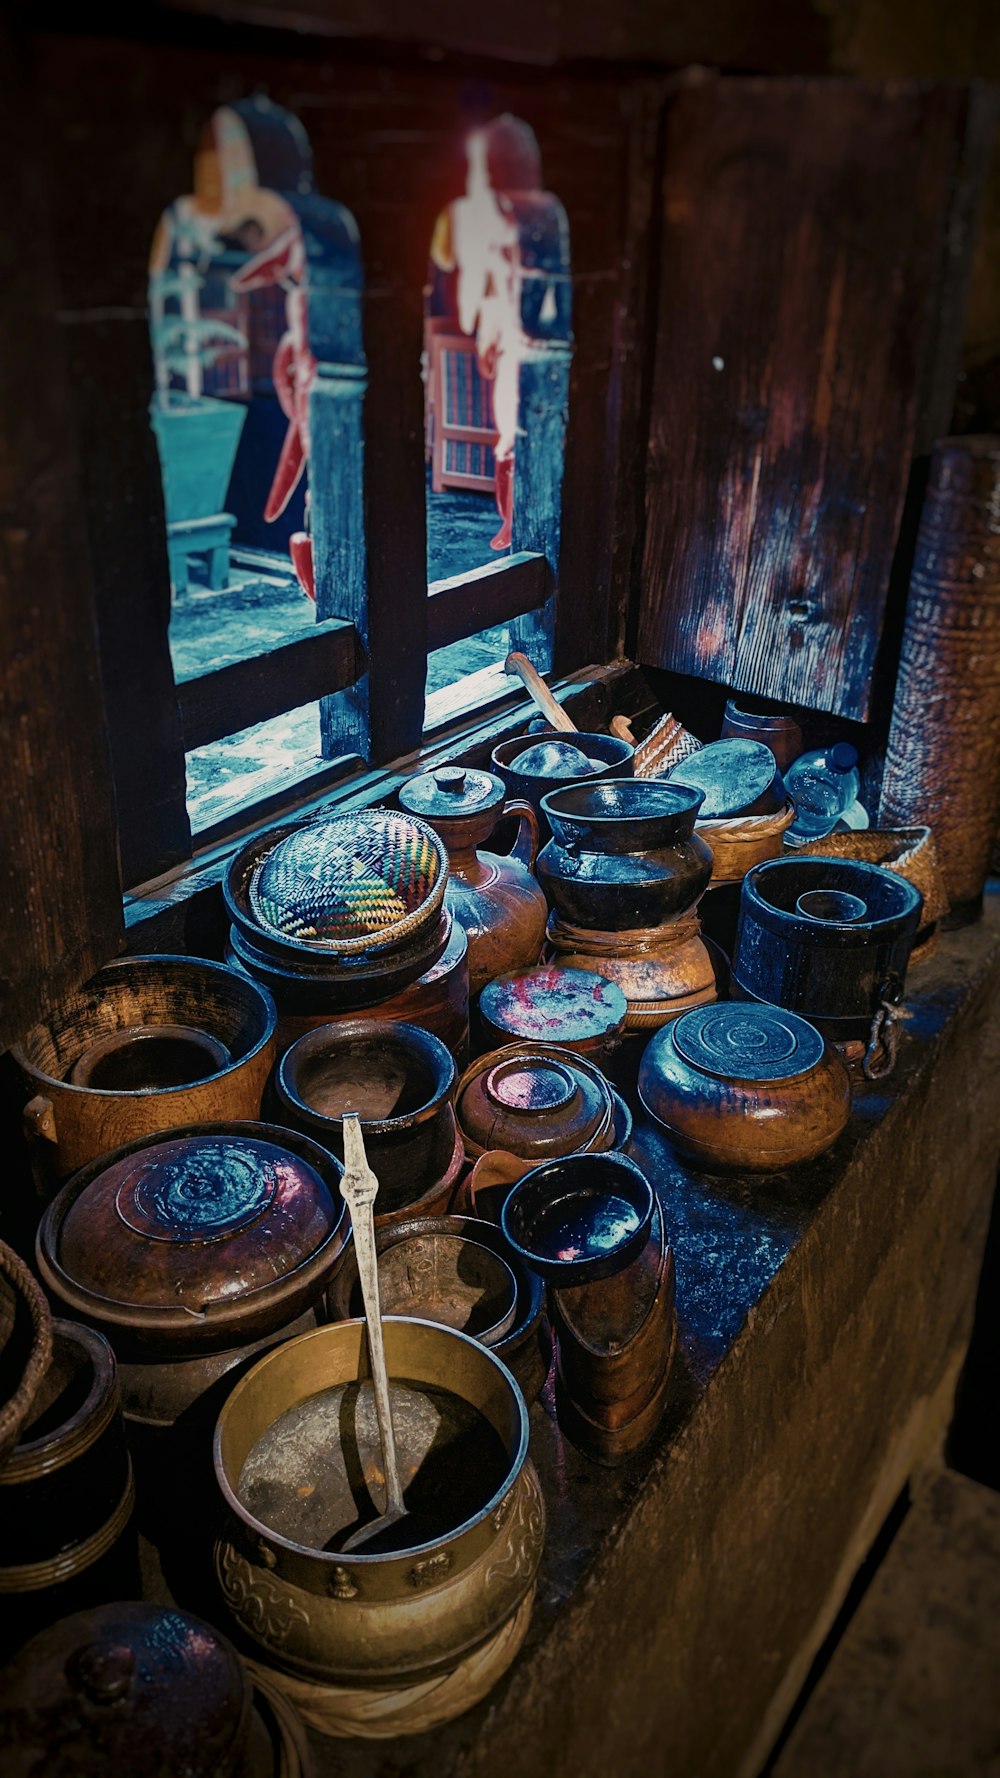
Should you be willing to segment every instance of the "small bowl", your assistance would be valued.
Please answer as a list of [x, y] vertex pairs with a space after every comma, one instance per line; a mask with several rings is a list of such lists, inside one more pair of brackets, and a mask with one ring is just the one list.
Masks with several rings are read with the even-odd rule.
[[617, 1153], [570, 1156], [535, 1168], [513, 1187], [501, 1210], [501, 1229], [516, 1253], [540, 1275], [561, 1286], [572, 1286], [612, 1276], [635, 1259], [648, 1241], [655, 1199], [650, 1183], [633, 1161]]
[[513, 1326], [517, 1307], [517, 1282], [511, 1269], [501, 1255], [461, 1235], [435, 1232], [412, 1235], [389, 1246], [378, 1256], [379, 1295], [383, 1313], [429, 1320], [461, 1331], [489, 1346], [495, 1346]]

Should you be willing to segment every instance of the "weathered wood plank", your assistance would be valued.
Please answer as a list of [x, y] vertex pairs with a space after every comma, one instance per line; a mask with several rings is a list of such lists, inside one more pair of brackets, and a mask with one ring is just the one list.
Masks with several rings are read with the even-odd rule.
[[972, 242], [950, 240], [955, 172], [968, 126], [969, 87], [701, 79], [670, 101], [667, 114], [658, 334], [647, 467], [646, 530], [638, 654], [643, 662], [722, 681], [734, 687], [862, 719], [869, 714], [872, 673], [921, 405], [935, 356], [952, 345], [942, 331], [956, 327], [955, 306], [942, 301], [941, 267], [949, 250], [951, 278], [962, 276]]
[[331, 619], [298, 630], [265, 654], [253, 654], [178, 685], [185, 751], [190, 751], [348, 687], [357, 679], [360, 662], [354, 625], [339, 619]]
[[0, 1050], [9, 1046], [61, 994], [74, 988], [122, 946], [123, 920], [115, 841], [115, 818], [97, 648], [95, 615], [63, 345], [57, 320], [46, 187], [38, 162], [23, 152], [35, 129], [25, 57], [0, 26], [0, 150], [6, 171], [3, 263], [6, 339], [0, 357], [0, 744], [4, 766], [4, 813], [0, 828]]
[[457, 576], [431, 583], [428, 589], [428, 649], [433, 651], [543, 607], [550, 588], [550, 571], [544, 555], [520, 552], [497, 561], [488, 563], [466, 575]]

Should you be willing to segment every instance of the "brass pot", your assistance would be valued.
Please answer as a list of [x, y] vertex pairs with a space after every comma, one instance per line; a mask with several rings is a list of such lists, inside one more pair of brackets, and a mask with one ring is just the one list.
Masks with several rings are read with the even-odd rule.
[[[545, 1515], [539, 1482], [528, 1456], [528, 1415], [522, 1394], [505, 1366], [478, 1342], [452, 1330], [416, 1320], [385, 1318], [384, 1331], [388, 1376], [449, 1393], [479, 1410], [501, 1442], [506, 1457], [502, 1479], [486, 1502], [444, 1536], [387, 1554], [328, 1552], [289, 1540], [258, 1518], [240, 1501], [240, 1478], [247, 1456], [277, 1418], [320, 1392], [369, 1376], [364, 1321], [340, 1322], [292, 1340], [267, 1355], [237, 1385], [219, 1417], [214, 1442], [215, 1474], [230, 1515], [216, 1546], [217, 1576], [229, 1610], [271, 1664], [314, 1680], [384, 1693], [405, 1688], [421, 1677], [452, 1672], [470, 1652], [488, 1643], [516, 1613], [533, 1588], [543, 1546]], [[405, 1434], [397, 1427], [397, 1443], [405, 1473]]]

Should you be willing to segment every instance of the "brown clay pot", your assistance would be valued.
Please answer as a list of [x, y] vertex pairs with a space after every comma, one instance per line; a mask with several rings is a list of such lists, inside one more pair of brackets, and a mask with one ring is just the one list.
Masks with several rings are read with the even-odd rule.
[[640, 1066], [638, 1088], [642, 1104], [680, 1151], [708, 1170], [777, 1171], [818, 1156], [827, 1150], [843, 1130], [851, 1110], [848, 1072], [837, 1054], [808, 1021], [773, 1006], [731, 1002], [689, 1011], [660, 1032], [648, 1044]]
[[[536, 963], [544, 937], [548, 904], [532, 872], [538, 849], [538, 819], [532, 804], [523, 800], [506, 801], [504, 781], [490, 773], [450, 765], [408, 780], [398, 794], [406, 811], [419, 815], [437, 832], [447, 847], [450, 869], [445, 901], [468, 935], [469, 947], [470, 995], [474, 998], [495, 976]], [[510, 814], [520, 817], [519, 833], [512, 852], [503, 856], [480, 849], [499, 821]]]
[[801, 753], [803, 748], [802, 730], [796, 719], [783, 710], [740, 696], [727, 699], [722, 728], [722, 737], [756, 741], [770, 748], [779, 771], [783, 773]]
[[[268, 991], [218, 963], [176, 955], [118, 958], [101, 969], [90, 981], [55, 1007], [11, 1053], [31, 1096], [24, 1113], [39, 1184], [47, 1191], [78, 1168], [125, 1143], [195, 1122], [256, 1118], [275, 1053], [275, 1006]], [[160, 1027], [183, 1027], [197, 1034], [186, 1046], [195, 1056], [195, 1077], [176, 1082], [176, 1038], [159, 1052], [168, 1078], [136, 1087], [92, 1083], [86, 1063], [82, 1084], [70, 1078], [83, 1057], [98, 1065], [97, 1045], [111, 1044], [121, 1068], [144, 1066], [141, 1056], [125, 1061], [129, 1047], [147, 1051]], [[214, 1066], [209, 1050], [229, 1057]]]
[[513, 1044], [492, 1052], [471, 1064], [459, 1081], [456, 1096], [456, 1114], [467, 1157], [473, 1162], [488, 1150], [498, 1148], [535, 1162], [581, 1151], [606, 1151], [615, 1145], [615, 1099], [600, 1070], [583, 1057], [556, 1046]]

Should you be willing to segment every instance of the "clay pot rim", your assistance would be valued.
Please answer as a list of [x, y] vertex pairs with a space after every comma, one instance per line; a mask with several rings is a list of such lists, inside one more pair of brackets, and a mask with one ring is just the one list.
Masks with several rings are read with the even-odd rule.
[[[477, 1248], [497, 1269], [497, 1282], [503, 1284], [507, 1301], [503, 1313], [490, 1325], [471, 1336], [495, 1352], [504, 1338], [514, 1327], [517, 1313], [519, 1289], [518, 1280], [508, 1259], [495, 1249], [460, 1232], [440, 1229], [436, 1229], [423, 1233], [406, 1233], [376, 1249], [379, 1261], [395, 1249], [426, 1240], [436, 1246], [443, 1244], [446, 1250]], [[397, 1313], [392, 1308], [386, 1310], [387, 1314]], [[383, 1287], [380, 1278], [380, 1295]]]
[[[831, 947], [858, 949], [865, 942], [877, 942], [916, 934], [923, 905], [923, 894], [909, 879], [875, 864], [819, 854], [810, 854], [804, 858], [788, 855], [766, 860], [750, 868], [743, 880], [740, 913], [741, 922], [747, 911], [770, 931], [791, 932], [819, 943], [825, 940]], [[839, 889], [836, 878], [845, 871], [871, 873], [898, 899], [895, 911], [842, 923], [821, 920], [797, 912], [794, 906], [787, 911], [765, 897], [759, 886], [776, 870], [786, 875], [790, 869], [802, 870], [808, 867], [816, 889]], [[826, 872], [830, 872], [834, 880], [824, 880]]]
[[274, 1075], [274, 1085], [279, 1098], [320, 1126], [329, 1126], [342, 1134], [344, 1117], [322, 1111], [303, 1098], [288, 1076], [288, 1067], [291, 1057], [298, 1063], [311, 1060], [316, 1051], [331, 1051], [349, 1046], [351, 1041], [366, 1038], [372, 1043], [387, 1044], [410, 1054], [417, 1053], [429, 1061], [436, 1083], [432, 1096], [411, 1112], [380, 1119], [360, 1119], [362, 1131], [375, 1136], [397, 1136], [431, 1121], [450, 1100], [458, 1076], [454, 1058], [443, 1041], [421, 1027], [405, 1021], [389, 1021], [360, 1018], [316, 1027], [295, 1040], [278, 1062]]
[[[546, 1161], [533, 1168], [512, 1186], [501, 1208], [500, 1226], [505, 1237], [519, 1258], [554, 1285], [572, 1286], [614, 1275], [637, 1257], [647, 1244], [658, 1197], [647, 1175], [636, 1162], [618, 1149], [602, 1153], [576, 1154]], [[633, 1181], [630, 1201], [640, 1217], [637, 1227], [626, 1235], [612, 1252], [583, 1259], [564, 1260], [544, 1255], [527, 1246], [511, 1228], [512, 1217], [521, 1206], [516, 1200], [534, 1196], [549, 1182], [545, 1175], [560, 1174], [569, 1170], [619, 1176], [623, 1173]]]
[[[596, 731], [568, 731], [547, 728], [530, 734], [524, 734], [507, 738], [496, 745], [491, 752], [491, 763], [502, 778], [504, 771], [510, 772], [515, 780], [520, 779], [533, 784], [556, 783], [549, 775], [538, 775], [520, 771], [510, 764], [517, 750], [523, 751], [536, 743], [553, 738], [578, 746], [585, 753], [589, 753], [588, 743], [595, 742], [611, 750], [600, 771], [584, 777], [573, 777], [571, 783], [585, 785], [599, 779], [611, 768], [624, 764], [634, 757], [635, 747], [619, 737]], [[511, 760], [505, 756], [512, 749]]]
[[[488, 1519], [515, 1486], [529, 1456], [529, 1417], [523, 1394], [513, 1375], [495, 1352], [464, 1332], [416, 1317], [383, 1316], [384, 1325], [404, 1325], [429, 1330], [436, 1336], [463, 1341], [495, 1367], [509, 1395], [517, 1425], [517, 1450], [508, 1456], [505, 1477], [491, 1497], [478, 1511], [448, 1533], [425, 1543], [386, 1553], [365, 1554], [363, 1550], [328, 1552], [295, 1542], [255, 1517], [245, 1506], [230, 1483], [222, 1452], [223, 1422], [241, 1394], [247, 1390], [264, 1366], [288, 1355], [308, 1340], [330, 1339], [339, 1328], [366, 1328], [364, 1318], [352, 1317], [320, 1327], [284, 1342], [262, 1357], [234, 1386], [221, 1410], [213, 1433], [212, 1452], [216, 1482], [228, 1507], [250, 1533], [274, 1547], [328, 1566], [331, 1573], [338, 1566], [371, 1570], [378, 1567], [401, 1576], [414, 1558], [453, 1545]], [[288, 1399], [280, 1413], [298, 1403]]]
[[256, 1043], [241, 1055], [200, 1080], [167, 1087], [121, 1088], [92, 1087], [75, 1083], [66, 1078], [51, 1075], [29, 1060], [24, 1043], [12, 1047], [10, 1052], [18, 1067], [33, 1080], [60, 1091], [84, 1096], [92, 1100], [139, 1102], [154, 1097], [168, 1098], [176, 1094], [188, 1094], [213, 1087], [221, 1080], [247, 1065], [273, 1042], [277, 1025], [276, 1003], [268, 988], [247, 974], [239, 973], [226, 964], [214, 960], [167, 953], [152, 953], [110, 959], [91, 979], [112, 972], [123, 972], [136, 964], [151, 965], [192, 966], [236, 982], [259, 998], [265, 1018], [265, 1029]]
[[[541, 798], [541, 807], [559, 847], [613, 854], [639, 852], [690, 839], [705, 795], [704, 790], [650, 778], [592, 783], [585, 780], [553, 790]], [[605, 810], [602, 804], [618, 804]]]
[[[90, 1446], [118, 1410], [117, 1364], [111, 1343], [100, 1331], [81, 1322], [55, 1317], [53, 1325], [53, 1362], [59, 1341], [81, 1348], [92, 1371], [86, 1397], [75, 1411], [47, 1432], [35, 1438], [21, 1437], [4, 1466], [4, 1480], [18, 1482], [36, 1478], [75, 1459]], [[56, 1446], [58, 1461], [53, 1466], [45, 1461], [47, 1451]], [[97, 1422], [94, 1412], [103, 1400], [105, 1410]]]
[[[36, 1263], [47, 1288], [100, 1332], [107, 1329], [144, 1338], [161, 1334], [172, 1345], [195, 1352], [204, 1337], [213, 1341], [220, 1331], [235, 1334], [231, 1344], [239, 1344], [239, 1332], [244, 1323], [255, 1323], [270, 1303], [274, 1317], [267, 1316], [268, 1328], [279, 1328], [290, 1316], [285, 1307], [289, 1298], [296, 1300], [316, 1281], [315, 1295], [351, 1237], [350, 1217], [337, 1185], [344, 1169], [336, 1158], [314, 1139], [276, 1124], [236, 1120], [219, 1124], [195, 1123], [146, 1136], [95, 1158], [70, 1177], [47, 1206], [38, 1227], [35, 1246]], [[131, 1155], [164, 1142], [232, 1130], [236, 1122], [246, 1137], [288, 1147], [317, 1172], [330, 1193], [336, 1219], [322, 1243], [283, 1275], [237, 1297], [210, 1302], [198, 1311], [179, 1305], [129, 1303], [88, 1289], [64, 1269], [58, 1255], [62, 1226], [72, 1205], [101, 1172]], [[337, 1182], [331, 1186], [323, 1168], [336, 1170]]]

